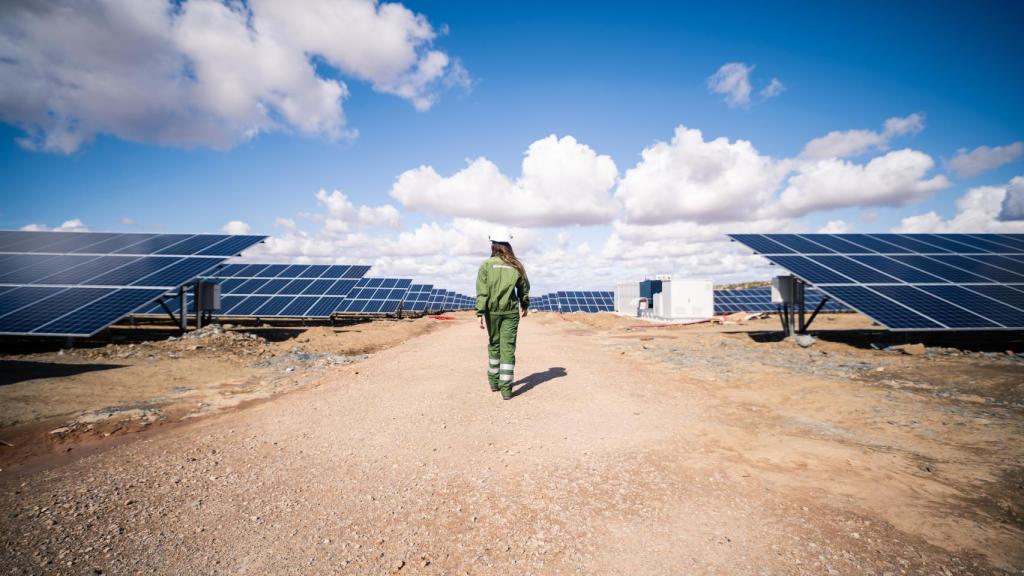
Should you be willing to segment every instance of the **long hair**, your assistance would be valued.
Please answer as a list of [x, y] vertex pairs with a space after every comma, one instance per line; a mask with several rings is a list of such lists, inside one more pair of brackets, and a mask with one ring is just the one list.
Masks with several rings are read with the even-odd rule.
[[517, 270], [521, 278], [525, 280], [527, 277], [524, 266], [516, 256], [510, 244], [502, 242], [491, 242], [491, 256], [500, 258], [504, 262]]

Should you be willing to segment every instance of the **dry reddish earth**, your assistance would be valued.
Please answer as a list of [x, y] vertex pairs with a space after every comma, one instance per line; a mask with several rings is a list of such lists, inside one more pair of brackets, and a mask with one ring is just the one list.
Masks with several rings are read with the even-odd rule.
[[[484, 337], [471, 318], [373, 354], [368, 359], [307, 374], [302, 387], [267, 402], [200, 420], [46, 467], [5, 470], [0, 477], [0, 504], [6, 515], [0, 531], [0, 570], [11, 573], [556, 574], [1017, 574], [1024, 570], [1022, 446], [1024, 367], [1006, 354], [907, 356], [824, 341], [805, 351], [789, 343], [764, 341], [756, 330], [775, 327], [768, 320], [741, 327], [651, 327], [604, 315], [567, 321], [541, 313], [522, 323], [517, 395], [504, 403], [484, 383]], [[850, 315], [822, 326], [867, 327]]]

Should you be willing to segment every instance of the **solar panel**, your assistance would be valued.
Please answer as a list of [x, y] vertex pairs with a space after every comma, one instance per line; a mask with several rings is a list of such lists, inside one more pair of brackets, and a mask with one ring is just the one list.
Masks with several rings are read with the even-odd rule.
[[559, 309], [563, 312], [579, 312], [594, 313], [614, 310], [614, 296], [613, 292], [607, 291], [561, 291], [557, 293]]
[[[293, 318], [326, 318], [331, 316], [340, 302], [356, 286], [357, 278], [369, 271], [369, 266], [335, 265], [241, 264], [228, 264], [206, 279], [220, 284], [222, 300], [218, 316], [226, 317]], [[136, 314], [149, 315], [161, 315], [166, 313], [159, 302], [144, 307]], [[166, 304], [173, 313], [177, 313], [181, 305], [175, 294], [168, 294]], [[194, 312], [191, 295], [185, 303], [189, 312]]]
[[[755, 313], [761, 312], [772, 313], [778, 311], [779, 305], [771, 302], [771, 289], [767, 287], [727, 290], [714, 290], [714, 309], [716, 315], [744, 312]], [[808, 286], [805, 290], [805, 308], [815, 310], [822, 300], [822, 293]], [[829, 299], [821, 310], [827, 312], [851, 312], [851, 309], [834, 299]]]
[[197, 234], [121, 234], [113, 233], [0, 231], [0, 334], [13, 335], [87, 337], [95, 334], [138, 308], [214, 269], [225, 259], [263, 240], [264, 236], [241, 236]]
[[892, 330], [1024, 330], [1024, 235], [1016, 234], [777, 234], [759, 235], [743, 234], [732, 237], [798, 277]]
[[416, 312], [422, 312], [426, 311], [433, 289], [432, 285], [424, 284], [412, 284], [409, 289], [401, 306], [403, 311]]
[[411, 285], [412, 281], [407, 279], [361, 278], [341, 303], [336, 311], [338, 313], [364, 315], [391, 314], [397, 312]]

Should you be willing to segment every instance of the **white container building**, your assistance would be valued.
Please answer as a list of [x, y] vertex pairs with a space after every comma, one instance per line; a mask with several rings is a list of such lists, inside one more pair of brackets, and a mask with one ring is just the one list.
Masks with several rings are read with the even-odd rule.
[[676, 320], [699, 320], [708, 319], [714, 316], [714, 289], [712, 280], [673, 280], [669, 282], [664, 282], [662, 286], [662, 292], [655, 296], [655, 316], [665, 319]]

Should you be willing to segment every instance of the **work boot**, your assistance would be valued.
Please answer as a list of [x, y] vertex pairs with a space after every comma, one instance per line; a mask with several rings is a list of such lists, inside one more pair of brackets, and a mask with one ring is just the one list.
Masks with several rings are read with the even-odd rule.
[[512, 394], [511, 390], [505, 391], [507, 390], [501, 390], [501, 396], [503, 400], [509, 400], [512, 398]]
[[492, 383], [490, 383], [490, 390], [493, 392], [497, 392], [500, 390], [498, 386], [496, 384]]

